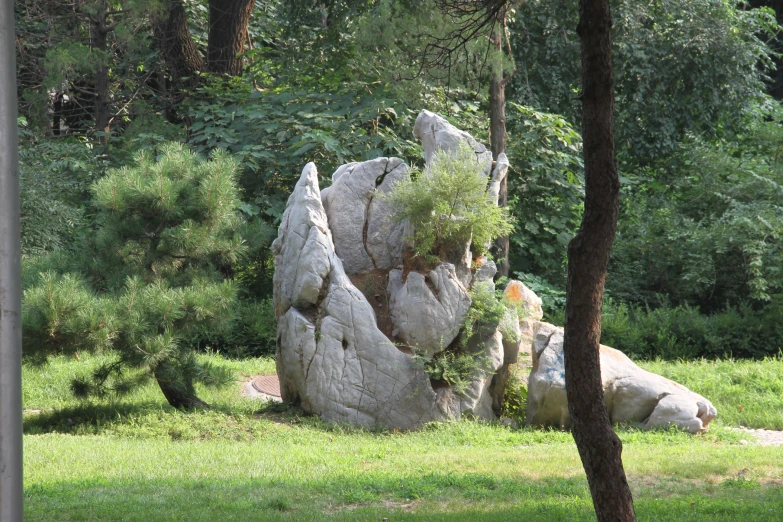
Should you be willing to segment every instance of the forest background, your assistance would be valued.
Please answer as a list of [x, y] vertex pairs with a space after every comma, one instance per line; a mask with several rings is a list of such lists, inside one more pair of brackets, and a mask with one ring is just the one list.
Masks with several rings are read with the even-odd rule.
[[[507, 153], [511, 162], [508, 195], [516, 226], [510, 237], [510, 273], [542, 296], [548, 319], [562, 325], [567, 245], [580, 223], [583, 194], [580, 123], [580, 63], [577, 2], [561, 0], [519, 2], [509, 15], [500, 55], [492, 53], [487, 35], [469, 39], [447, 60], [432, 60], [433, 44], [459, 26], [460, 20], [443, 14], [435, 0], [297, 1], [255, 0], [20, 0], [15, 2], [21, 151], [23, 252], [28, 304], [45, 273], [64, 295], [81, 295], [96, 315], [57, 325], [54, 317], [25, 317], [29, 325], [49, 324], [49, 338], [38, 338], [28, 358], [81, 349], [72, 342], [76, 330], [91, 332], [89, 348], [101, 347], [106, 301], [93, 300], [85, 285], [127, 296], [128, 288], [106, 274], [144, 278], [154, 271], [155, 249], [145, 250], [148, 272], [127, 269], [127, 259], [97, 257], [121, 232], [106, 214], [105, 196], [94, 187], [111, 185], [112, 171], [143, 168], [139, 152], [154, 160], [178, 142], [206, 158], [220, 149], [238, 188], [225, 188], [226, 200], [237, 216], [215, 228], [226, 239], [190, 245], [204, 254], [192, 279], [193, 303], [220, 302], [200, 328], [201, 316], [181, 319], [178, 364], [187, 369], [195, 352], [216, 350], [232, 358], [273, 354], [276, 328], [271, 301], [273, 259], [269, 249], [287, 199], [304, 163], [315, 160], [325, 187], [337, 165], [391, 155], [421, 165], [421, 149], [412, 137], [413, 120], [422, 108], [437, 112], [483, 141], [489, 143], [489, 84], [498, 59], [509, 77], [506, 93]], [[783, 266], [781, 260], [783, 169], [783, 72], [778, 70], [783, 2], [716, 0], [612, 1], [618, 162], [622, 185], [621, 212], [607, 282], [602, 341], [636, 358], [758, 358], [779, 355], [783, 336]], [[84, 394], [103, 392], [111, 366], [74, 388]], [[147, 308], [169, 294], [145, 292]], [[79, 273], [81, 279], [68, 280], [65, 273]]]

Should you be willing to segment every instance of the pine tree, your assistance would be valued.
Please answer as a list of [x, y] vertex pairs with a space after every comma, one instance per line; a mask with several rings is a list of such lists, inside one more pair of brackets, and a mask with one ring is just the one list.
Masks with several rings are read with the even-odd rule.
[[194, 383], [217, 385], [228, 381], [232, 376], [197, 360], [194, 352], [183, 340], [206, 324], [218, 325], [232, 318], [237, 291], [229, 277], [232, 265], [245, 253], [246, 246], [239, 232], [244, 223], [238, 212], [240, 202], [236, 180], [237, 165], [226, 153], [218, 152], [205, 162], [179, 143], [165, 145], [156, 161], [149, 152], [138, 153], [133, 166], [114, 170], [91, 186], [97, 211], [95, 232], [73, 256], [56, 255], [30, 264], [27, 271], [28, 288], [25, 292], [24, 327], [25, 350], [32, 356], [75, 351], [110, 351], [116, 354], [115, 360], [97, 369], [92, 375], [74, 380], [71, 388], [78, 397], [126, 392], [154, 377], [169, 404], [178, 408], [207, 406], [196, 395]]

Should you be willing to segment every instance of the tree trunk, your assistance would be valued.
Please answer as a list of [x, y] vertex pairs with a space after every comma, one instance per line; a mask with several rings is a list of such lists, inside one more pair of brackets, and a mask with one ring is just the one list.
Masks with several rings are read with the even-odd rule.
[[182, 78], [188, 77], [192, 78], [200, 71], [204, 71], [204, 62], [191, 36], [187, 21], [187, 17], [182, 0], [170, 0], [170, 6], [167, 18], [156, 21], [154, 28], [154, 33], [159, 48], [173, 80], [177, 82]]
[[254, 0], [209, 0], [209, 25], [207, 63], [208, 71], [217, 74], [227, 74], [233, 76], [239, 76], [242, 72], [242, 59], [237, 55], [243, 51], [247, 36], [247, 29], [254, 4]]
[[[509, 78], [505, 73], [503, 69], [502, 31], [505, 24], [504, 20], [492, 32], [490, 38], [490, 44], [495, 55], [493, 60], [489, 86], [490, 106], [490, 144], [494, 160], [497, 161], [500, 154], [505, 152], [507, 140], [505, 106], [505, 87]], [[496, 239], [493, 248], [493, 253], [497, 261], [497, 277], [507, 277], [509, 273], [509, 239], [507, 235]], [[502, 207], [507, 206], [507, 176], [501, 183], [500, 187], [498, 205]]]
[[582, 57], [583, 145], [585, 169], [585, 210], [580, 230], [569, 245], [565, 337], [564, 344], [567, 397], [573, 435], [586, 473], [598, 521], [635, 521], [633, 501], [621, 461], [622, 444], [613, 430], [605, 403], [601, 380], [599, 350], [602, 302], [606, 272], [617, 223], [619, 203], [619, 182], [614, 152], [613, 88], [610, 33], [612, 24], [608, 0], [580, 0], [580, 19], [577, 31], [581, 38]]
[[107, 42], [107, 35], [114, 28], [107, 25], [107, 7], [106, 2], [100, 2], [98, 11], [91, 19], [91, 47], [100, 53], [99, 58], [100, 62], [96, 71], [95, 82], [94, 129], [98, 136], [99, 142], [104, 145], [108, 143], [110, 131], [110, 102], [109, 71], [106, 55], [108, 51]]
[[179, 409], [206, 408], [210, 407], [207, 403], [199, 399], [196, 395], [192, 383], [184, 385], [177, 379], [174, 369], [162, 362], [154, 371], [156, 380], [164, 396], [169, 404], [173, 407]]

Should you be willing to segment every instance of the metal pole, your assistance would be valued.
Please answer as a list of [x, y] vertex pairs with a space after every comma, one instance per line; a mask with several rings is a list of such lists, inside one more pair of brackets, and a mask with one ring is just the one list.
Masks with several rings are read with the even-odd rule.
[[21, 367], [21, 265], [19, 187], [17, 137], [17, 114], [14, 15], [14, 0], [0, 0], [0, 522], [17, 522], [23, 520], [22, 441]]

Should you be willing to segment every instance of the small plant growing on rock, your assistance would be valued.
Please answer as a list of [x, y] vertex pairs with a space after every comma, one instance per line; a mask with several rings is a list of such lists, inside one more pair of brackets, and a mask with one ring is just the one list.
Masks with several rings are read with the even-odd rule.
[[427, 170], [414, 171], [411, 178], [396, 183], [388, 194], [383, 196], [390, 204], [393, 216], [400, 222], [408, 221], [413, 229], [414, 253], [432, 262], [445, 258], [445, 252], [455, 244], [467, 244], [472, 240], [474, 254], [482, 254], [492, 239], [510, 233], [512, 229], [512, 221], [506, 207], [498, 207], [487, 195], [489, 178], [483, 174], [482, 166], [477, 162], [475, 153], [469, 145], [463, 144], [453, 153], [437, 152]]
[[443, 347], [442, 351], [430, 358], [414, 351], [414, 357], [432, 380], [441, 381], [450, 386], [456, 393], [464, 393], [479, 372], [487, 372], [491, 364], [485, 353], [471, 350], [469, 344], [471, 340], [480, 339], [493, 332], [506, 313], [506, 307], [489, 281], [479, 282], [469, 291], [471, 298], [471, 305], [460, 326], [460, 334], [453, 346]]

